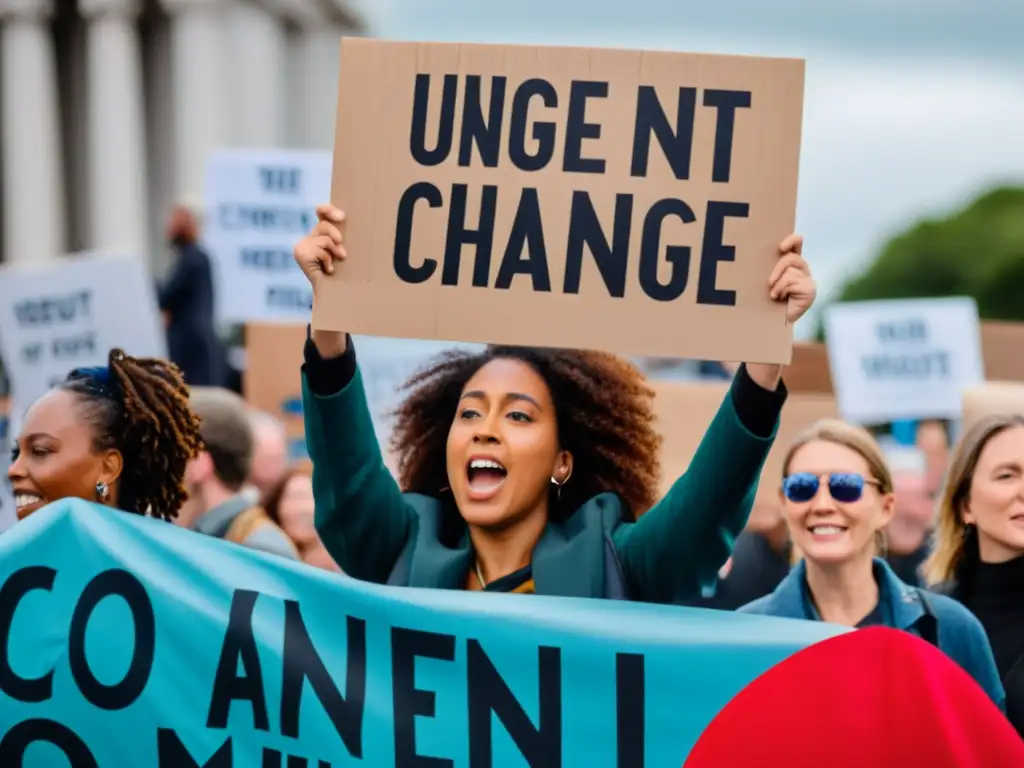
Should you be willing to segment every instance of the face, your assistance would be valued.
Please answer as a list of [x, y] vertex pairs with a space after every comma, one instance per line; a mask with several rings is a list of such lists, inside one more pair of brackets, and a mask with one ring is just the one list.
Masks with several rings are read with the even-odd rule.
[[910, 554], [923, 545], [932, 526], [934, 515], [934, 505], [929, 492], [927, 476], [920, 472], [900, 472], [893, 475], [895, 506], [894, 516], [887, 529], [889, 550], [897, 554]]
[[968, 498], [963, 514], [964, 521], [977, 526], [981, 558], [987, 562], [1003, 562], [1024, 553], [1024, 427], [1015, 427], [1006, 430], [991, 438], [981, 452], [972, 480]]
[[281, 475], [285, 471], [288, 462], [287, 447], [286, 441], [281, 431], [270, 425], [260, 424], [254, 431], [254, 448], [250, 481], [264, 493]]
[[782, 503], [793, 543], [810, 562], [833, 565], [853, 560], [869, 552], [873, 553], [876, 533], [888, 523], [892, 516], [894, 500], [892, 494], [881, 494], [864, 458], [851, 448], [825, 441], [813, 441], [798, 449], [792, 458], [786, 483], [790, 492], [782, 494]]
[[546, 514], [552, 478], [561, 484], [568, 480], [572, 471], [571, 456], [559, 447], [555, 408], [550, 391], [540, 375], [530, 366], [517, 360], [499, 359], [487, 363], [465, 385], [447, 441], [447, 468], [450, 487], [463, 518], [471, 525], [495, 528], [510, 526], [536, 513]]
[[308, 544], [318, 540], [314, 524], [314, 499], [311, 479], [303, 475], [296, 475], [289, 480], [281, 497], [278, 508], [281, 524], [286, 533], [296, 542], [302, 544]]
[[93, 450], [93, 429], [81, 416], [81, 406], [77, 395], [60, 390], [53, 390], [38, 400], [28, 411], [15, 447], [8, 475], [14, 495], [18, 518], [22, 519], [49, 503], [66, 498], [79, 498], [91, 501], [103, 501], [97, 497], [96, 482], [105, 482], [111, 490], [105, 502], [114, 504], [116, 493], [115, 482], [121, 471], [122, 458], [116, 450], [98, 453]]

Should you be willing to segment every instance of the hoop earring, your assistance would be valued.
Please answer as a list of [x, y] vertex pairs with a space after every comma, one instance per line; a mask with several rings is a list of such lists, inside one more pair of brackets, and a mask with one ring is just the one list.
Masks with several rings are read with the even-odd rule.
[[95, 490], [98, 500], [105, 501], [109, 494], [109, 488], [108, 484], [102, 481], [97, 481], [95, 485]]

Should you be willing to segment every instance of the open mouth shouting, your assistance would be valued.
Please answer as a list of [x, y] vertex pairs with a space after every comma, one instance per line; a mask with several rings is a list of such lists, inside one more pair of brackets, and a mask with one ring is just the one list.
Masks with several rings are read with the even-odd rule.
[[501, 463], [492, 457], [484, 456], [473, 456], [467, 464], [467, 485], [469, 498], [473, 501], [485, 501], [494, 497], [503, 485], [507, 477], [507, 470]]

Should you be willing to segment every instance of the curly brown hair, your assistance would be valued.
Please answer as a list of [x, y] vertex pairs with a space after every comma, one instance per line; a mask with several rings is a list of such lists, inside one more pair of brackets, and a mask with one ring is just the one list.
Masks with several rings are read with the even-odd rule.
[[464, 386], [481, 367], [496, 359], [515, 359], [532, 367], [548, 385], [555, 406], [558, 437], [562, 448], [574, 456], [572, 477], [551, 505], [553, 519], [563, 519], [593, 497], [606, 491], [616, 494], [624, 504], [626, 517], [634, 519], [655, 504], [658, 496], [661, 438], [654, 426], [653, 394], [640, 370], [615, 355], [600, 352], [493, 345], [481, 352], [451, 351], [414, 375], [402, 388], [410, 393], [396, 411], [391, 447], [398, 461], [399, 481], [403, 491], [435, 496], [447, 485], [446, 442]]
[[188, 387], [178, 367], [165, 360], [154, 358], [138, 358], [127, 355], [121, 349], [112, 349], [105, 369], [76, 369], [59, 387], [77, 395], [85, 408], [85, 415], [95, 430], [94, 445], [97, 450], [117, 449], [123, 456], [123, 467], [119, 482], [118, 504], [121, 510], [167, 520], [175, 518], [188, 495], [184, 485], [185, 468], [189, 461], [197, 456], [201, 448], [198, 418], [190, 408]]

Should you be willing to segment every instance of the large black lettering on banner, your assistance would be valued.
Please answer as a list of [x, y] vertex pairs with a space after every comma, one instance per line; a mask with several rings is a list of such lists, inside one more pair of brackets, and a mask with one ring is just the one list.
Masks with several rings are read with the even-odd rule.
[[[339, 690], [310, 637], [297, 602], [288, 599], [284, 605], [285, 611], [282, 686], [279, 714], [280, 734], [295, 739], [301, 738], [299, 726], [304, 686], [308, 683], [314, 695], [332, 723], [348, 753], [357, 759], [363, 755], [362, 733], [366, 688], [366, 625], [363, 619], [347, 616], [347, 664], [344, 696]], [[252, 624], [253, 613], [259, 593], [248, 590], [237, 590], [233, 596], [227, 628], [212, 688], [206, 724], [208, 728], [226, 729], [231, 705], [236, 701], [249, 703], [253, 713], [253, 728], [267, 733], [271, 726], [263, 679], [263, 674]]]
[[[493, 725], [496, 718], [509, 735], [527, 764], [533, 768], [557, 768], [563, 764], [563, 712], [561, 648], [541, 646], [538, 650], [538, 721], [535, 725], [509, 685], [479, 642], [471, 638], [465, 644], [465, 666], [467, 697], [470, 768], [493, 768]], [[416, 742], [416, 719], [436, 717], [436, 692], [419, 687], [415, 678], [416, 660], [420, 658], [451, 662], [456, 660], [457, 638], [447, 634], [394, 627], [391, 632], [393, 718], [396, 768], [453, 768], [453, 759], [418, 754]], [[644, 657], [638, 654], [618, 654], [616, 658], [616, 687], [617, 767], [622, 768], [643, 768], [645, 719]]]
[[[109, 711], [121, 710], [135, 702], [144, 691], [151, 673], [155, 654], [155, 614], [146, 589], [133, 574], [121, 569], [110, 569], [97, 575], [83, 588], [70, 619], [68, 635], [68, 662], [72, 677], [81, 695], [95, 707]], [[40, 703], [53, 698], [54, 669], [34, 678], [24, 677], [12, 668], [9, 656], [11, 627], [19, 604], [35, 591], [51, 592], [58, 574], [57, 570], [46, 566], [29, 566], [13, 572], [0, 588], [0, 690], [9, 697], [28, 704]], [[109, 598], [123, 600], [132, 616], [131, 626], [125, 629], [133, 633], [133, 650], [128, 669], [120, 681], [107, 685], [95, 676], [85, 652], [85, 639], [90, 619], [99, 604]], [[45, 742], [61, 750], [72, 768], [98, 768], [97, 762], [85, 741], [66, 725], [44, 718], [30, 718], [15, 724], [0, 738], [0, 766], [18, 768], [24, 765], [24, 754], [31, 744]]]
[[[735, 260], [735, 248], [724, 241], [727, 220], [750, 217], [749, 203], [711, 200], [698, 213], [683, 199], [667, 198], [655, 201], [646, 211], [634, 211], [634, 195], [625, 192], [615, 193], [612, 220], [600, 221], [591, 192], [583, 188], [572, 192], [567, 243], [551, 243], [546, 240], [538, 188], [501, 189], [490, 183], [479, 188], [479, 203], [469, 211], [470, 187], [460, 182], [445, 190], [428, 181], [410, 184], [398, 201], [393, 259], [394, 274], [405, 283], [418, 284], [432, 280], [439, 269], [441, 285], [459, 285], [463, 248], [471, 247], [475, 255], [470, 283], [473, 287], [508, 290], [518, 274], [537, 292], [580, 293], [585, 253], [591, 254], [608, 296], [623, 299], [630, 269], [635, 270], [641, 290], [651, 301], [676, 301], [689, 286], [691, 247], [680, 243], [662, 247], [662, 226], [668, 218], [699, 227], [693, 238], [701, 241], [696, 302], [703, 305], [735, 306], [735, 292], [717, 286], [717, 264]], [[432, 76], [416, 75], [409, 143], [411, 156], [424, 168], [440, 165], [457, 152], [457, 165], [468, 168], [476, 155], [485, 168], [498, 168], [502, 146], [507, 146], [509, 162], [522, 171], [535, 172], [546, 168], [561, 150], [562, 173], [598, 176], [607, 172], [607, 160], [585, 153], [585, 141], [601, 137], [601, 125], [587, 117], [588, 102], [609, 97], [609, 82], [573, 80], [567, 93], [567, 113], [561, 139], [557, 123], [531, 117], [531, 109], [558, 107], [561, 98], [553, 84], [541, 78], [528, 79], [512, 88], [504, 75], [491, 77], [489, 102], [484, 104], [481, 75], [447, 75], [442, 78], [436, 134], [428, 126]], [[699, 89], [679, 87], [674, 119], [669, 118], [654, 86], [641, 85], [638, 89], [630, 171], [634, 178], [648, 175], [653, 143], [657, 143], [676, 179], [689, 180]], [[750, 91], [704, 90], [700, 107], [716, 110], [716, 124], [712, 166], [712, 182], [729, 183], [737, 112], [752, 106]], [[415, 216], [418, 205], [447, 210], [447, 230], [443, 251], [427, 253], [421, 242], [414, 253]], [[495, 223], [499, 206], [514, 206], [513, 225], [504, 242], [495, 242]], [[567, 253], [565, 273], [553, 277], [547, 261], [550, 247]], [[663, 261], [671, 267], [665, 281], [658, 276]], [[629, 265], [630, 252], [640, 253], [636, 265]], [[491, 281], [493, 263], [498, 262], [495, 278]]]
[[[131, 573], [121, 569], [112, 569], [100, 573], [87, 584], [77, 602], [70, 621], [68, 640], [68, 661], [72, 677], [84, 698], [98, 708], [111, 711], [123, 709], [132, 704], [144, 691], [152, 669], [155, 652], [155, 616], [152, 604], [144, 587]], [[13, 573], [0, 588], [0, 690], [8, 696], [26, 703], [40, 703], [53, 697], [53, 669], [36, 678], [23, 678], [11, 667], [8, 655], [10, 632], [15, 612], [21, 601], [33, 591], [51, 591], [57, 574], [55, 569], [42, 566], [28, 566]], [[121, 681], [108, 685], [101, 682], [94, 675], [85, 653], [85, 638], [89, 620], [99, 603], [107, 598], [121, 598], [132, 614], [133, 652], [128, 669]]]

